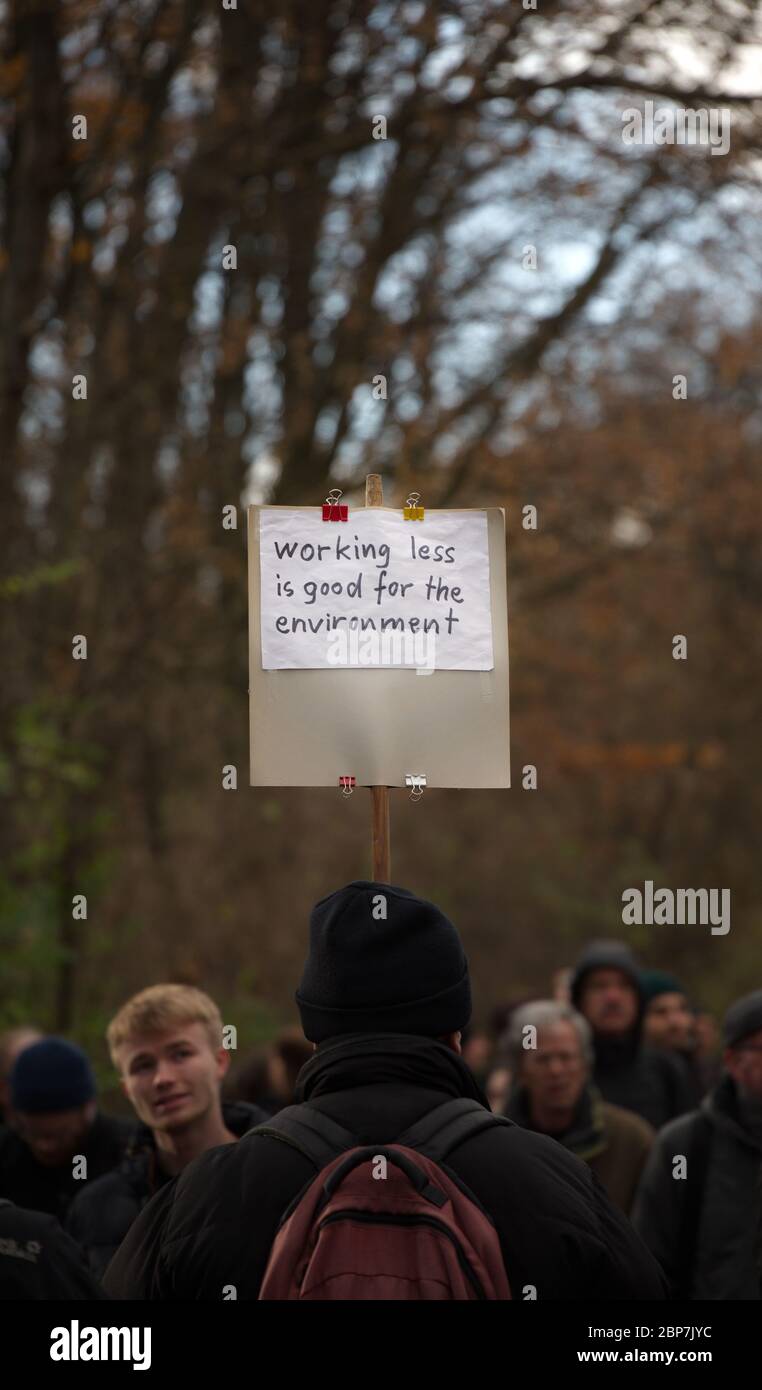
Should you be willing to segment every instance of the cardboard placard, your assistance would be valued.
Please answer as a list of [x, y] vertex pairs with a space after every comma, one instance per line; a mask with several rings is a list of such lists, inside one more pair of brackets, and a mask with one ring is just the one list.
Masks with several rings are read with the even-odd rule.
[[248, 513], [251, 784], [265, 786], [337, 786], [340, 775], [355, 776], [357, 785], [404, 786], [406, 774], [424, 773], [427, 787], [508, 787], [510, 783], [505, 522], [502, 508], [426, 510], [424, 522], [403, 520], [401, 510], [382, 507], [350, 509], [348, 522], [323, 522], [320, 508], [256, 507]]

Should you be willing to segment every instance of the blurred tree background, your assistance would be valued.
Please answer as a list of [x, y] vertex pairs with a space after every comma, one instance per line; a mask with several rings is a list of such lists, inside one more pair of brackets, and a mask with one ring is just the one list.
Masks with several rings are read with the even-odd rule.
[[[590, 935], [626, 936], [648, 963], [674, 967], [701, 1002], [719, 1008], [759, 982], [760, 594], [762, 5], [738, 0], [544, 0], [535, 8], [492, 0], [162, 0], [10, 0], [0, 8], [0, 629], [4, 654], [0, 735], [0, 1024], [30, 1019], [98, 1045], [110, 1013], [132, 990], [169, 977], [199, 984], [217, 997], [243, 1048], [291, 1018], [310, 904], [346, 880], [370, 874], [367, 795], [248, 788], [245, 502], [318, 504], [332, 485], [360, 503], [365, 473], [379, 471], [392, 506], [416, 487], [427, 506], [505, 506], [508, 532], [513, 790], [392, 795], [393, 879], [441, 903], [464, 932], [481, 1016], [506, 997], [541, 992]], [[667, 886], [730, 887], [733, 925], [727, 938], [700, 927], [622, 928], [621, 891], [647, 877]], [[644, 102], [732, 111], [731, 149], [623, 143], [623, 112]], [[239, 506], [239, 530], [222, 529], [222, 506]], [[222, 768], [238, 766], [239, 791], [222, 791]], [[673, 634], [688, 636], [688, 661], [672, 660]], [[520, 771], [536, 763], [540, 788], [523, 791]], [[523, 505], [538, 507], [538, 530], [522, 529]], [[88, 660], [72, 660], [74, 635], [87, 636]], [[87, 920], [72, 917], [72, 897], [87, 894]], [[687, 377], [687, 400], [672, 394], [675, 375]]]

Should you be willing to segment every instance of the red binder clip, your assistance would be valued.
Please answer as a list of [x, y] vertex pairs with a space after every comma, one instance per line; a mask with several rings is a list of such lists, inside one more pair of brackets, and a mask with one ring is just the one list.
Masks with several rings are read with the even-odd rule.
[[341, 775], [338, 780], [343, 795], [350, 796], [356, 784], [355, 776]]
[[348, 518], [348, 504], [339, 505], [339, 499], [343, 493], [340, 489], [331, 489], [322, 508], [322, 517], [323, 521], [347, 522]]
[[420, 494], [416, 492], [412, 492], [408, 497], [403, 510], [403, 519], [410, 520], [424, 520], [424, 508], [420, 504]]

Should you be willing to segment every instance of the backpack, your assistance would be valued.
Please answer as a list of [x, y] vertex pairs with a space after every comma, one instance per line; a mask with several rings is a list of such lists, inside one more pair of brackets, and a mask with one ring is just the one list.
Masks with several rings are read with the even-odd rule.
[[470, 1137], [497, 1124], [512, 1124], [505, 1117], [494, 1115], [476, 1101], [461, 1097], [441, 1104], [392, 1143], [364, 1146], [339, 1124], [307, 1104], [290, 1106], [250, 1132], [286, 1142], [308, 1157], [318, 1171], [288, 1206], [281, 1219], [259, 1292], [259, 1300], [365, 1301], [476, 1300], [511, 1300], [511, 1294], [495, 1226], [476, 1198], [444, 1162], [450, 1151]]

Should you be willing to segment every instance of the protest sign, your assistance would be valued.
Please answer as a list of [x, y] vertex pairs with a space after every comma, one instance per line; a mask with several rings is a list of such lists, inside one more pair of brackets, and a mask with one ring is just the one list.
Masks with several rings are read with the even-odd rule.
[[260, 513], [260, 541], [262, 665], [264, 669], [311, 669], [379, 665], [452, 670], [492, 670], [493, 664], [486, 512], [464, 511], [426, 512], [425, 522], [406, 522], [400, 512], [379, 508], [357, 508], [346, 524], [324, 524], [317, 509], [265, 508]]
[[347, 522], [323, 521], [320, 507], [250, 507], [249, 516], [250, 713], [252, 786], [338, 786], [340, 776], [355, 777], [357, 786], [404, 787], [409, 773], [423, 773], [427, 787], [506, 787], [510, 785], [505, 524], [502, 508], [425, 510], [424, 521], [405, 521], [401, 509], [350, 507]]

